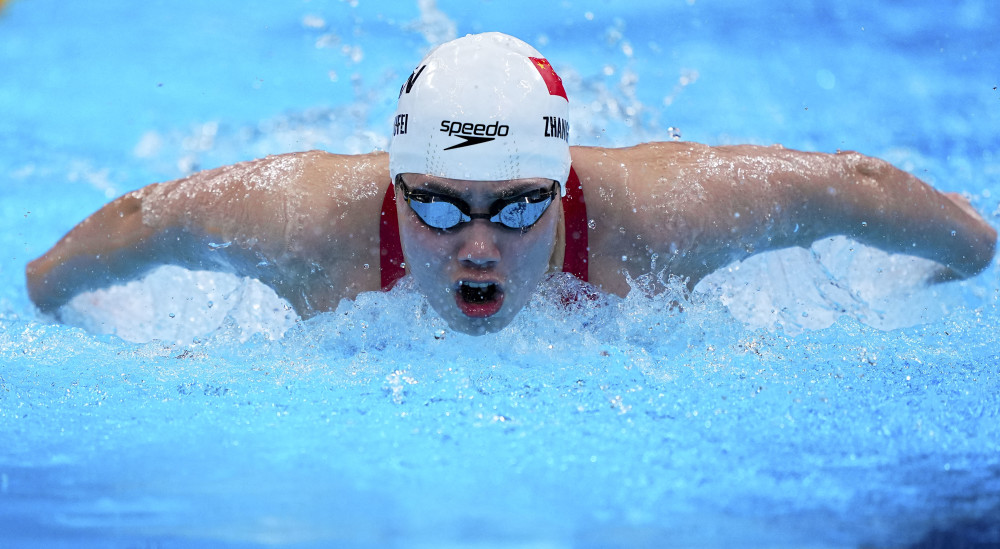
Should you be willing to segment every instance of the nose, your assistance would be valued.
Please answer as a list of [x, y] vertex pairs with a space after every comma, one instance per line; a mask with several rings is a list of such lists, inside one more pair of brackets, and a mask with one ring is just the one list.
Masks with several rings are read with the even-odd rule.
[[486, 269], [495, 266], [500, 260], [500, 251], [497, 245], [497, 230], [487, 221], [482, 219], [472, 220], [470, 224], [462, 230], [462, 242], [458, 254], [458, 259], [463, 266], [481, 269]]

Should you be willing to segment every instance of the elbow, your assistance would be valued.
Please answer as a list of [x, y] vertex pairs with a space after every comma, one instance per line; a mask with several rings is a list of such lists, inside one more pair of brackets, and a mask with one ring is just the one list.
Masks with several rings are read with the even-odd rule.
[[971, 255], [972, 260], [967, 271], [968, 276], [973, 276], [985, 270], [992, 262], [996, 252], [997, 238], [997, 232], [992, 226], [986, 226], [983, 235], [977, 241]]
[[53, 313], [66, 301], [59, 298], [59, 292], [54, 291], [54, 287], [50, 283], [48, 276], [49, 272], [47, 256], [43, 256], [28, 263], [25, 270], [27, 291], [29, 297], [39, 310], [44, 313]]

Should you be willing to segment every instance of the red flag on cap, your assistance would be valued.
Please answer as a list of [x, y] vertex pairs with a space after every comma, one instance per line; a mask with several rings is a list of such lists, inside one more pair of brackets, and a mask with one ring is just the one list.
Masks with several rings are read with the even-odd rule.
[[538, 70], [547, 86], [550, 95], [559, 96], [569, 100], [563, 86], [561, 79], [554, 70], [550, 63], [544, 58], [529, 57]]

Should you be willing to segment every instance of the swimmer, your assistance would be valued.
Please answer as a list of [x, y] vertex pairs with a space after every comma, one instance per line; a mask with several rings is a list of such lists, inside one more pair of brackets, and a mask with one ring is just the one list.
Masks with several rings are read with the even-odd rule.
[[927, 258], [941, 264], [941, 279], [971, 277], [990, 265], [998, 233], [960, 196], [942, 193], [884, 161], [851, 152], [824, 154], [761, 146], [711, 146], [680, 142], [650, 143], [619, 149], [569, 146], [568, 99], [558, 75], [538, 51], [518, 39], [498, 33], [487, 33], [451, 40], [428, 53], [401, 86], [388, 154], [339, 155], [318, 151], [285, 154], [196, 173], [180, 180], [150, 185], [114, 200], [76, 226], [47, 253], [27, 265], [27, 289], [41, 312], [53, 314], [76, 294], [132, 279], [163, 263], [257, 278], [290, 303], [303, 318], [334, 309], [342, 299], [390, 287], [406, 273], [453, 329], [474, 335], [501, 330], [523, 308], [547, 272], [566, 271], [608, 293], [623, 295], [630, 290], [627, 280], [658, 269], [687, 281], [689, 287], [711, 272], [758, 252], [810, 244], [835, 234], [883, 249]]

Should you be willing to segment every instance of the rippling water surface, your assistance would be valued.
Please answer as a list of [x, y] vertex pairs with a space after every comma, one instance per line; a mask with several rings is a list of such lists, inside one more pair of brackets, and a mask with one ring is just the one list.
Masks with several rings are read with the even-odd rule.
[[[1000, 216], [998, 15], [990, 2], [839, 3], [645, 2], [342, 2], [84, 3], [13, 0], [0, 13], [0, 344], [0, 546], [87, 547], [291, 546], [398, 547], [949, 547], [1000, 544], [1000, 356], [997, 264], [969, 281], [926, 287], [929, 263], [863, 248], [843, 238], [755, 258], [720, 271], [688, 295], [645, 296], [641, 279], [630, 296], [565, 306], [540, 296], [500, 334], [474, 338], [451, 332], [407, 283], [388, 294], [367, 294], [303, 323], [269, 289], [232, 277], [165, 267], [139, 282], [81, 296], [62, 312], [66, 325], [37, 314], [25, 295], [23, 266], [107, 200], [145, 184], [268, 154], [315, 148], [352, 153], [386, 147], [396, 90], [430, 43], [474, 31], [503, 30], [536, 44], [562, 74], [573, 103], [573, 142], [613, 146], [677, 138], [714, 144], [750, 142], [824, 151], [851, 149], [887, 159], [944, 190], [964, 193], [995, 227]], [[572, 282], [557, 277], [545, 282], [549, 294]]]

